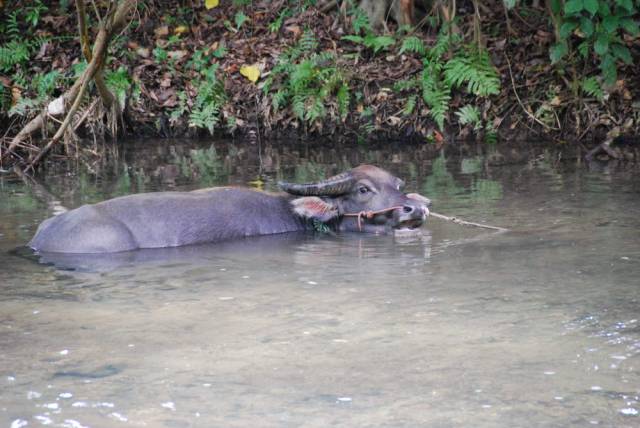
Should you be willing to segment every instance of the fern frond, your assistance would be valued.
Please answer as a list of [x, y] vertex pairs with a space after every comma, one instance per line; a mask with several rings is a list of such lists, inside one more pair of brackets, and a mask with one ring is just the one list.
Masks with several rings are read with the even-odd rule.
[[411, 36], [404, 38], [399, 53], [402, 54], [406, 52], [419, 54], [421, 56], [425, 54], [426, 50], [423, 41], [419, 38], [415, 36]]
[[313, 122], [318, 119], [324, 118], [326, 115], [326, 110], [322, 100], [316, 97], [313, 97], [305, 115], [305, 119], [310, 122]]
[[581, 84], [583, 92], [588, 95], [596, 98], [597, 100], [602, 101], [604, 97], [604, 92], [600, 83], [595, 76], [591, 76], [582, 80]]
[[413, 78], [411, 79], [401, 80], [394, 83], [393, 89], [397, 92], [402, 92], [402, 91], [415, 89], [417, 81]]
[[417, 97], [416, 95], [412, 95], [410, 96], [409, 96], [402, 111], [405, 116], [408, 116], [412, 114], [415, 109], [415, 107], [417, 103]]
[[283, 106], [284, 106], [288, 98], [288, 91], [285, 89], [280, 89], [273, 95], [272, 100], [272, 104], [275, 110], [277, 111]]
[[295, 116], [302, 120], [306, 119], [305, 118], [306, 110], [306, 102], [307, 98], [306, 94], [302, 93], [295, 93], [292, 98], [292, 111], [294, 112]]
[[356, 34], [360, 34], [364, 30], [365, 34], [372, 31], [372, 28], [367, 15], [361, 8], [357, 7], [353, 9], [353, 13], [352, 25], [353, 29]]
[[480, 130], [482, 127], [482, 122], [480, 112], [477, 106], [465, 105], [454, 114], [458, 117], [458, 121], [462, 126], [470, 124], [474, 126], [474, 130]]
[[364, 42], [363, 42], [365, 46], [371, 49], [376, 53], [382, 50], [385, 50], [390, 47], [394, 45], [396, 41], [393, 37], [389, 36], [376, 36], [372, 34], [365, 35]]
[[347, 116], [350, 100], [350, 93], [348, 85], [343, 82], [340, 86], [336, 95], [336, 99], [338, 104], [338, 110], [340, 115], [343, 119]]
[[421, 79], [422, 95], [424, 101], [430, 109], [430, 114], [437, 124], [441, 131], [444, 127], [444, 122], [449, 108], [449, 104], [451, 97], [451, 87], [446, 81], [442, 79], [441, 72], [441, 64], [425, 61], [425, 67], [423, 70]]
[[302, 35], [298, 43], [300, 50], [304, 53], [308, 53], [316, 50], [318, 43], [316, 38], [313, 32], [307, 29]]
[[0, 47], [0, 71], [7, 72], [11, 71], [15, 65], [28, 61], [31, 54], [31, 49], [29, 44], [18, 40], [12, 40]]
[[469, 53], [463, 50], [444, 65], [444, 78], [447, 83], [453, 87], [458, 87], [467, 82], [467, 91], [477, 96], [485, 96], [498, 94], [500, 90], [500, 81], [497, 73], [490, 61], [489, 55], [485, 52], [473, 52]]

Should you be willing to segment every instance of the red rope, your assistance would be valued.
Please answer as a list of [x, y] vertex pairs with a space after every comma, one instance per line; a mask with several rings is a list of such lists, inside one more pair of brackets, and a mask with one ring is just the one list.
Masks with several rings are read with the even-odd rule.
[[402, 206], [395, 206], [393, 207], [387, 208], [375, 211], [361, 211], [357, 213], [348, 213], [342, 214], [346, 217], [357, 217], [358, 227], [359, 231], [362, 231], [362, 218], [372, 219], [375, 215], [391, 211], [398, 209], [403, 208]]

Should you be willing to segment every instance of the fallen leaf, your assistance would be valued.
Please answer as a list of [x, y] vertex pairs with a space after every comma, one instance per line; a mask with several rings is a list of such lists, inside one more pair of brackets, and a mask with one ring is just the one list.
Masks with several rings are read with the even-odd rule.
[[240, 74], [244, 76], [252, 82], [255, 83], [259, 79], [260, 75], [260, 70], [255, 65], [247, 66], [245, 65], [240, 68]]
[[207, 9], [211, 9], [217, 7], [219, 4], [219, 0], [206, 0], [205, 2], [205, 6]]
[[158, 38], [166, 36], [170, 33], [169, 32], [168, 26], [164, 25], [166, 26], [161, 26], [155, 29], [154, 32], [155, 36]]
[[179, 35], [186, 33], [190, 30], [189, 29], [188, 27], [184, 25], [180, 25], [174, 29], [174, 34]]
[[167, 53], [168, 57], [176, 61], [178, 61], [184, 58], [188, 53], [186, 50], [176, 50], [174, 51], [170, 51]]
[[286, 32], [292, 32], [295, 37], [299, 36], [302, 32], [300, 26], [296, 25], [289, 25], [291, 26], [286, 26], [285, 29]]
[[21, 98], [21, 90], [17, 87], [13, 86], [11, 90], [12, 98], [12, 105], [15, 105]]
[[140, 57], [145, 58], [149, 58], [150, 54], [150, 52], [149, 48], [143, 47], [145, 48], [140, 48], [136, 50], [136, 52]]

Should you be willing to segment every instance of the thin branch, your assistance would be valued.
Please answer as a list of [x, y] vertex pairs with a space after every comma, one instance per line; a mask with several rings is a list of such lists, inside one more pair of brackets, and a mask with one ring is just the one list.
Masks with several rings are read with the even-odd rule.
[[455, 223], [456, 224], [467, 226], [471, 226], [505, 232], [509, 231], [509, 229], [500, 227], [494, 226], [473, 222], [466, 221], [459, 219], [455, 217], [451, 217], [436, 213], [431, 211], [429, 215], [430, 217], [434, 217], [443, 220]]
[[510, 61], [507, 55], [505, 53], [505, 58], [507, 62], [509, 70], [510, 77], [512, 84], [512, 88], [518, 102], [521, 107], [526, 114], [533, 120], [548, 130], [552, 130], [559, 131], [561, 128], [554, 128], [549, 126], [540, 120], [527, 110], [520, 98], [515, 87], [515, 80], [514, 80]]

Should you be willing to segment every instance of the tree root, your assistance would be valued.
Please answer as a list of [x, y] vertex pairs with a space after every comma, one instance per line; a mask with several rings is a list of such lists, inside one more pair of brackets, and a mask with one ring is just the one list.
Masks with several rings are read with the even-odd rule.
[[[25, 170], [32, 169], [42, 160], [54, 145], [60, 141], [67, 131], [75, 114], [79, 107], [89, 84], [93, 80], [96, 84], [100, 98], [108, 111], [112, 111], [116, 117], [113, 122], [117, 123], [117, 118], [120, 114], [119, 106], [113, 95], [104, 83], [103, 72], [108, 46], [112, 37], [124, 29], [128, 21], [127, 17], [137, 4], [137, 0], [130, 0], [112, 1], [106, 16], [102, 18], [92, 51], [89, 52], [84, 12], [84, 0], [76, 0], [76, 5], [78, 12], [80, 39], [83, 53], [88, 62], [88, 66], [71, 88], [60, 97], [48, 104], [39, 115], [32, 119], [12, 140], [7, 149], [2, 155], [2, 159], [11, 155], [18, 146], [37, 131], [45, 129], [47, 117], [66, 115], [57, 131], [51, 139], [28, 164]], [[71, 129], [77, 129], [76, 125]], [[82, 121], [87, 118], [83, 116]]]

